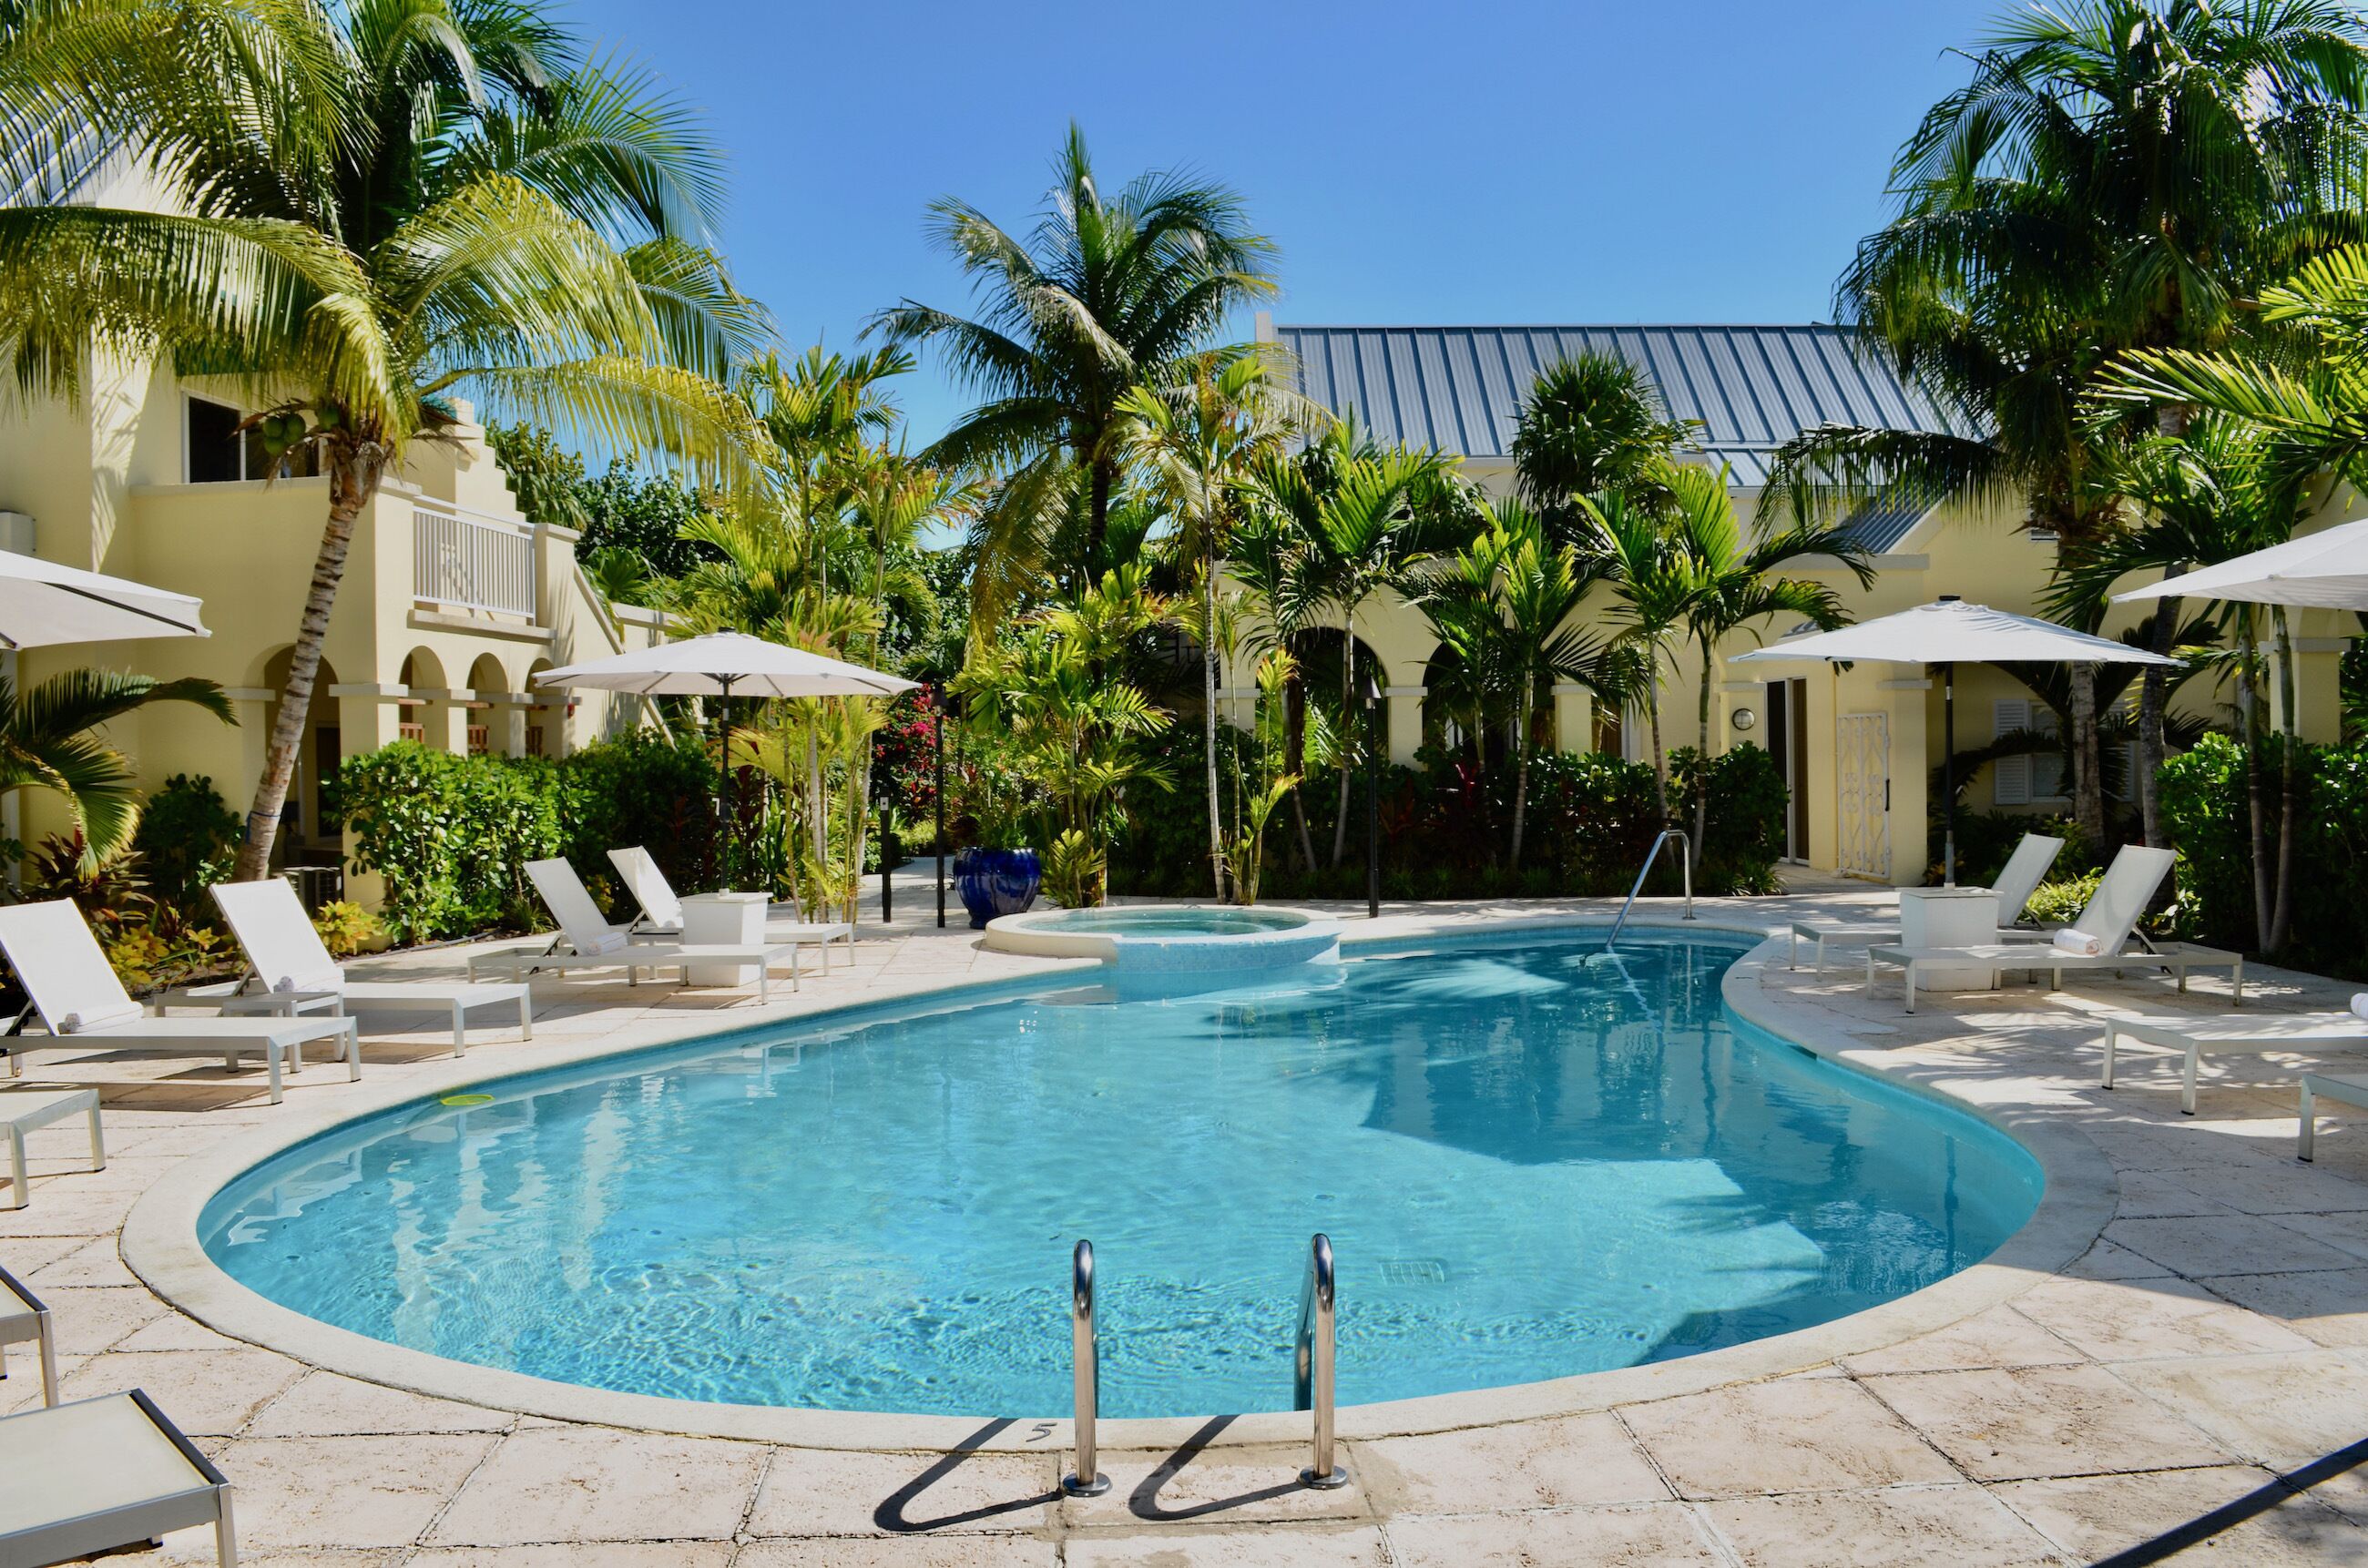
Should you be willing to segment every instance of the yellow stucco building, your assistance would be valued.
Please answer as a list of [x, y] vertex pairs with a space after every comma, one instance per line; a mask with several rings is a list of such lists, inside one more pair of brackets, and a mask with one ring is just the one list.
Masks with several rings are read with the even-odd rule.
[[[207, 774], [235, 810], [245, 811], [256, 784], [328, 507], [325, 478], [270, 472], [260, 442], [235, 431], [245, 413], [229, 383], [183, 379], [164, 364], [90, 364], [79, 404], [51, 402], [0, 412], [0, 546], [200, 597], [211, 637], [65, 646], [8, 656], [24, 682], [80, 665], [121, 668], [162, 677], [207, 676], [228, 687], [242, 721], [235, 729], [182, 705], [163, 705], [113, 724], [108, 736], [135, 760], [142, 788], [152, 790], [173, 773]], [[607, 606], [576, 566], [575, 533], [525, 520], [467, 409], [454, 446], [421, 443], [359, 518], [279, 841], [290, 860], [333, 863], [343, 837], [322, 812], [320, 783], [340, 761], [407, 735], [446, 751], [556, 756], [645, 718], [642, 699], [589, 692], [575, 697], [533, 688], [535, 671], [648, 644], [657, 631], [651, 612]], [[61, 801], [36, 790], [18, 803], [26, 839], [69, 825]]]
[[[1511, 446], [1520, 404], [1541, 369], [1582, 350], [1612, 351], [1645, 368], [1674, 418], [1696, 422], [1700, 460], [1729, 468], [1740, 514], [1752, 517], [1775, 449], [1801, 430], [1825, 424], [1951, 431], [1950, 420], [1830, 325], [1361, 327], [1282, 324], [1260, 315], [1258, 335], [1294, 357], [1303, 392], [1377, 437], [1461, 456], [1463, 473], [1495, 496], [1513, 490]], [[1758, 744], [1774, 750], [1793, 790], [1787, 858], [1813, 867], [1907, 886], [1924, 881], [1929, 774], [1941, 763], [1941, 694], [1927, 670], [1894, 665], [1750, 665], [1729, 674], [1725, 661], [1797, 630], [1773, 623], [1732, 638], [1716, 652], [1710, 749]], [[1799, 572], [1834, 584], [1855, 620], [1865, 620], [1950, 595], [2011, 612], [2037, 616], [2056, 546], [2018, 513], [1949, 506], [1859, 514], [1853, 523], [1878, 573], [1868, 589], [1837, 563]], [[1359, 611], [1353, 635], [1382, 662], [1392, 758], [1410, 762], [1423, 737], [1429, 668], [1439, 645], [1419, 612], [1384, 594]], [[2306, 738], [2333, 741], [2340, 729], [2337, 657], [2358, 621], [2337, 612], [2303, 611], [2296, 621], [2298, 710]], [[1961, 665], [1955, 676], [1958, 750], [2053, 720], [2023, 685], [1992, 666]], [[1980, 771], [1967, 799], [1973, 810], [2068, 811], [2054, 759], [2026, 758]], [[1584, 688], [1556, 688], [1556, 743], [1573, 751], [1605, 743], [1643, 757], [1646, 746], [1633, 716], [1597, 715]], [[1665, 744], [1695, 744], [1701, 663], [1688, 649], [1659, 688]], [[2199, 679], [2181, 691], [2179, 707], [2200, 711], [2226, 706], [2226, 697]], [[2346, 489], [2313, 527], [2359, 515], [2359, 498]], [[2119, 607], [2103, 631], [2114, 636], [2144, 616]], [[1226, 685], [1237, 693], [1250, 685], [1247, 669], [1230, 670]], [[1582, 613], [1600, 617], [1606, 593]]]

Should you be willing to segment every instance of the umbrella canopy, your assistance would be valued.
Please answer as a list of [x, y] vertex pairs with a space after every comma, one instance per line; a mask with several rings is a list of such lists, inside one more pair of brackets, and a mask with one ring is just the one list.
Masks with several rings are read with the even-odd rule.
[[1835, 662], [1873, 661], [1937, 665], [1961, 663], [2124, 663], [2174, 665], [2177, 661], [2044, 621], [1954, 599], [1942, 599], [1838, 631], [1790, 640], [1729, 659], [1729, 664], [1806, 658]]
[[1944, 718], [1944, 885], [1954, 885], [1954, 821], [1956, 813], [1953, 730], [1953, 665], [1958, 663], [2126, 663], [2171, 665], [2179, 661], [2050, 623], [1950, 597], [1829, 632], [1790, 640], [1732, 658], [1729, 665], [1796, 659], [1911, 663], [1943, 666]]
[[2368, 520], [2345, 524], [2113, 597], [2116, 602], [2187, 597], [2368, 611]]
[[745, 699], [891, 696], [916, 687], [918, 683], [817, 653], [737, 632], [711, 634], [546, 671], [534, 677], [541, 685], [611, 690], [636, 694], [730, 697]]
[[0, 649], [15, 650], [59, 644], [149, 638], [211, 635], [199, 620], [200, 600], [131, 581], [63, 565], [13, 551], [0, 551]]

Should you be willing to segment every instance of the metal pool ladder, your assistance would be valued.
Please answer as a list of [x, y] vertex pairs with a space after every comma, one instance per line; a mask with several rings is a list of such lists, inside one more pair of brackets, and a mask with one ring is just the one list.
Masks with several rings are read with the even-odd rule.
[[1684, 880], [1685, 912], [1681, 919], [1691, 922], [1695, 917], [1691, 876], [1691, 842], [1689, 835], [1682, 829], [1672, 827], [1663, 830], [1656, 838], [1602, 950], [1610, 954], [1626, 922], [1664, 844], [1672, 837], [1681, 845], [1680, 866]]
[[1097, 1497], [1110, 1490], [1110, 1479], [1099, 1471], [1097, 1433], [1099, 1393], [1099, 1362], [1094, 1291], [1094, 1254], [1091, 1242], [1080, 1239], [1074, 1249], [1072, 1276], [1073, 1382], [1076, 1463], [1074, 1471], [1062, 1479], [1061, 1488], [1068, 1496]]
[[1347, 1485], [1349, 1477], [1334, 1459], [1336, 1380], [1335, 1376], [1336, 1280], [1333, 1249], [1327, 1235], [1319, 1233], [1312, 1238], [1309, 1269], [1304, 1288], [1295, 1353], [1295, 1408], [1313, 1412], [1313, 1449], [1311, 1467], [1301, 1471], [1300, 1482], [1310, 1488], [1333, 1489]]
[[[1335, 1460], [1335, 1398], [1336, 1284], [1332, 1246], [1327, 1236], [1319, 1233], [1312, 1238], [1309, 1269], [1304, 1290], [1295, 1356], [1295, 1408], [1313, 1411], [1312, 1465], [1300, 1472], [1301, 1483], [1315, 1489], [1333, 1489], [1348, 1485], [1350, 1477]], [[1079, 1240], [1073, 1254], [1072, 1299], [1075, 1468], [1059, 1484], [1065, 1494], [1082, 1497], [1100, 1496], [1110, 1489], [1110, 1479], [1098, 1470], [1099, 1360], [1094, 1294], [1094, 1254], [1090, 1241]]]

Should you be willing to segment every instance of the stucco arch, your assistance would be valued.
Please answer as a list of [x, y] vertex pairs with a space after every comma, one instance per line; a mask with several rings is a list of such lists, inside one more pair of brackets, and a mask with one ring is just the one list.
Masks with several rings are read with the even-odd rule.
[[[282, 811], [280, 833], [275, 846], [275, 854], [285, 860], [338, 854], [342, 830], [324, 812], [322, 785], [334, 777], [342, 760], [341, 705], [328, 694], [340, 676], [325, 655], [319, 663], [306, 715], [305, 732], [298, 748], [295, 770]], [[293, 645], [284, 644], [263, 655], [252, 668], [249, 684], [275, 694], [263, 709], [257, 738], [266, 744], [277, 727], [280, 706], [278, 694], [285, 687], [292, 660]]]

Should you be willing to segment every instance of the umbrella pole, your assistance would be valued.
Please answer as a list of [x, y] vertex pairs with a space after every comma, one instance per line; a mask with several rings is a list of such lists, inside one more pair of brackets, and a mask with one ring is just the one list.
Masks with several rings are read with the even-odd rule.
[[935, 822], [937, 926], [941, 929], [946, 926], [945, 835], [943, 789], [944, 785], [944, 705], [940, 701], [935, 708], [933, 727], [933, 799]]
[[1957, 804], [1954, 783], [1953, 745], [1953, 663], [1941, 665], [1944, 702], [1943, 743], [1944, 747], [1944, 887], [1955, 887], [1954, 830]]
[[720, 678], [723, 723], [723, 795], [724, 809], [723, 852], [719, 858], [719, 889], [730, 892], [731, 877], [731, 850], [734, 835], [736, 807], [734, 774], [730, 756], [733, 729], [730, 701], [732, 676]]

